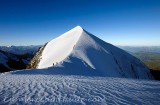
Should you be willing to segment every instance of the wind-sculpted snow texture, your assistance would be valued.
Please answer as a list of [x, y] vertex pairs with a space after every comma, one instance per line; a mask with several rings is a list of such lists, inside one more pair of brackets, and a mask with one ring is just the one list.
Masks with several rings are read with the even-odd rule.
[[145, 80], [117, 78], [103, 77], [97, 77], [79, 76], [75, 76], [53, 75], [22, 75], [12, 74], [5, 73], [7, 74], [1, 74], [0, 77], [0, 105], [24, 105], [22, 104], [31, 105], [67, 105], [113, 105], [117, 104], [130, 105], [158, 105], [160, 102], [160, 82], [158, 81], [149, 81]]

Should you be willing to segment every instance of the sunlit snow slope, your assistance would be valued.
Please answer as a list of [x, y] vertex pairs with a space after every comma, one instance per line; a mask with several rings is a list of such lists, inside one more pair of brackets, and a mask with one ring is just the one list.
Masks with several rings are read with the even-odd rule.
[[[152, 79], [152, 77], [148, 69], [141, 61], [124, 51], [110, 44], [105, 42], [91, 34], [86, 31], [79, 26], [78, 26], [65, 33], [59, 37], [55, 39], [54, 39], [47, 44], [42, 52], [42, 54], [39, 59], [40, 59], [40, 61], [37, 66], [37, 68], [41, 69], [42, 68], [46, 68], [50, 67], [54, 66], [51, 70], [51, 67], [50, 69], [53, 73], [68, 74], [89, 75], [105, 76], [116, 77], [137, 78], [148, 79]], [[60, 71], [57, 70], [60, 69]]]
[[83, 29], [78, 26], [78, 27], [75, 28], [65, 33], [59, 37], [55, 39], [54, 39], [47, 44], [42, 54], [42, 57], [40, 62], [38, 68], [43, 68], [52, 66], [61, 61], [65, 59], [72, 51], [74, 46], [77, 42], [83, 31]]

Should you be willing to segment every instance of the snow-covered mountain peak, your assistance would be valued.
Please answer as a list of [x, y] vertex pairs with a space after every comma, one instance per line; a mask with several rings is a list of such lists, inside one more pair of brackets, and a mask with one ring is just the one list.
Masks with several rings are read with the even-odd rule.
[[[84, 30], [81, 26], [77, 26], [68, 31], [58, 37], [57, 38], [65, 36], [71, 36], [69, 37], [73, 36], [74, 38], [75, 34], [73, 33], [77, 33], [77, 35], [81, 35], [81, 34]], [[53, 38], [53, 40], [54, 40], [54, 39]]]
[[83, 30], [83, 28], [81, 26], [78, 25], [72, 29], [79, 30]]
[[88, 32], [79, 26], [78, 26], [74, 28], [47, 43], [38, 53], [37, 51], [37, 56], [32, 60], [30, 64], [30, 68], [40, 68], [38, 69], [47, 68], [51, 67], [44, 72], [58, 74], [81, 75], [103, 76], [116, 77], [135, 78], [152, 79], [152, 75], [150, 73], [148, 69], [141, 61], [124, 51], [110, 44], [105, 42], [97, 37]]

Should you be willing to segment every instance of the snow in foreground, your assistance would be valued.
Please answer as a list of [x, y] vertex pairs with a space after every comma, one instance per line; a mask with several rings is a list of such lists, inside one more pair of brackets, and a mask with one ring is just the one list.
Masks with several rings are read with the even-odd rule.
[[19, 105], [26, 104], [37, 104], [35, 105], [44, 104], [48, 105], [53, 104], [67, 104], [72, 105], [78, 104], [83, 105], [87, 104], [87, 105], [120, 104], [135, 104], [154, 105], [158, 105], [160, 102], [160, 82], [158, 81], [149, 81], [143, 80], [115, 78], [107, 77], [99, 77], [79, 76], [75, 76], [53, 75], [40, 75], [42, 74], [36, 75], [30, 75], [20, 74], [22, 75], [12, 74], [13, 75], [2, 74], [0, 77], [0, 104], [15, 104]]

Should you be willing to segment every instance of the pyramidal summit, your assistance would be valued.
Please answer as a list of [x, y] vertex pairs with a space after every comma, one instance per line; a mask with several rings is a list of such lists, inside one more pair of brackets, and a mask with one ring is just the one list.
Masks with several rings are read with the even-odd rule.
[[[153, 78], [148, 68], [138, 59], [126, 52], [98, 38], [85, 30], [81, 27], [80, 26], [76, 26], [76, 27], [56, 38], [47, 43], [41, 48], [39, 50], [35, 56], [31, 61], [28, 66], [28, 69], [36, 69], [29, 72], [34, 72], [52, 74], [58, 74], [73, 75], [96, 76], [115, 77], [132, 78], [147, 79], [151, 79]], [[18, 71], [18, 73], [21, 72], [27, 72], [29, 71]]]
[[54, 39], [47, 43], [38, 50], [34, 57], [28, 65], [28, 69], [22, 70], [18, 70], [4, 73], [0, 74], [0, 104], [3, 105], [29, 105], [50, 105], [54, 104], [59, 105], [98, 105], [115, 104], [119, 105], [123, 104], [130, 105], [138, 104], [149, 105], [158, 105], [160, 102], [160, 82], [152, 79], [154, 79], [150, 73], [149, 69], [138, 59], [124, 51], [98, 38], [85, 30], [79, 26], [77, 26], [69, 31]]

